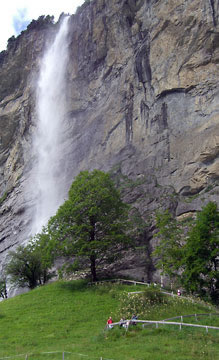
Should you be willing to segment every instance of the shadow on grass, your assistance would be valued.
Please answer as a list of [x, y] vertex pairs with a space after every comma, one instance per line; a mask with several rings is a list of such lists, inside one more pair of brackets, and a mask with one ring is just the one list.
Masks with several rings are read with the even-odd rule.
[[71, 292], [80, 291], [84, 291], [88, 289], [88, 280], [73, 280], [69, 281], [64, 281], [59, 283], [59, 286], [64, 289]]

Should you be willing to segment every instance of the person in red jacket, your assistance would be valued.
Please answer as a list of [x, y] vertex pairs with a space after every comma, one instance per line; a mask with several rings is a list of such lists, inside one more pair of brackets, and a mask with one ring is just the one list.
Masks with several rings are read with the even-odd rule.
[[107, 321], [107, 326], [110, 328], [114, 327], [112, 326], [113, 322], [111, 315]]

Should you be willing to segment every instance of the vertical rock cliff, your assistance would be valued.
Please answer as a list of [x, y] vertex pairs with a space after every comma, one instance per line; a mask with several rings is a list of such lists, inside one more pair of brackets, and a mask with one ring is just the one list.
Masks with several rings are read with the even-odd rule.
[[[67, 192], [73, 178], [80, 170], [97, 168], [111, 172], [121, 189], [124, 199], [135, 207], [144, 220], [148, 221], [154, 210], [160, 207], [169, 208], [176, 216], [200, 209], [209, 200], [219, 201], [219, 3], [213, 0], [95, 0], [88, 1], [70, 19], [69, 40], [69, 58], [67, 68], [67, 101], [65, 118], [68, 127], [63, 145], [68, 166], [66, 176], [59, 178]], [[5, 258], [8, 249], [25, 240], [29, 232], [34, 206], [33, 196], [26, 185], [31, 178], [34, 161], [31, 150], [31, 141], [37, 119], [35, 108], [35, 84], [43, 51], [54, 36], [58, 24], [40, 23], [31, 26], [17, 38], [10, 41], [7, 51], [0, 54], [0, 188], [1, 195], [0, 240], [1, 260]], [[143, 241], [148, 242], [149, 235], [145, 234]], [[139, 267], [144, 266], [139, 259]]]

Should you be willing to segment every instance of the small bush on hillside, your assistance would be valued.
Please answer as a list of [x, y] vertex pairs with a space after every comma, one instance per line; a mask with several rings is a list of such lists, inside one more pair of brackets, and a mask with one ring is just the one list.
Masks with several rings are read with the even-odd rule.
[[[179, 298], [178, 297], [166, 296], [165, 294], [161, 293], [159, 289], [151, 288], [147, 288], [144, 292], [140, 293], [131, 293], [123, 292], [120, 296], [120, 306], [118, 311], [115, 317], [119, 319], [122, 317], [125, 319], [131, 319], [132, 315], [135, 314], [138, 316], [138, 319], [147, 320], [160, 320], [171, 317], [182, 315], [191, 314], [197, 312], [198, 308], [200, 313], [206, 312], [206, 305], [204, 302], [196, 303], [191, 303], [191, 299]], [[209, 308], [208, 312], [213, 311], [213, 308]]]
[[158, 289], [150, 288], [148, 288], [144, 291], [143, 296], [144, 302], [148, 305], [153, 306], [162, 304], [167, 303], [167, 299], [163, 293]]
[[139, 319], [140, 318], [147, 318], [150, 314], [151, 310], [154, 310], [154, 308], [159, 306], [162, 304], [166, 304], [168, 300], [166, 298], [161, 292], [157, 289], [150, 288], [141, 293], [128, 293], [130, 294], [124, 293], [122, 294], [120, 299], [121, 301], [121, 305], [119, 310], [122, 317], [126, 319], [130, 319], [131, 318], [133, 314], [137, 314]]

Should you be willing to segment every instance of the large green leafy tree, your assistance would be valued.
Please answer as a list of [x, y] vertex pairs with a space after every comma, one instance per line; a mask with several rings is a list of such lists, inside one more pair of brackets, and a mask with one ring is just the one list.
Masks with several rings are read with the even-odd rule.
[[209, 202], [197, 216], [197, 219], [195, 225], [188, 234], [188, 238], [184, 250], [184, 263], [185, 269], [183, 273], [183, 282], [185, 287], [190, 291], [199, 293], [200, 295], [204, 295], [206, 291], [207, 291], [215, 301], [218, 295], [217, 290], [219, 287], [219, 212], [217, 208], [217, 204], [213, 202]]
[[161, 213], [157, 215], [157, 226], [159, 230], [157, 234], [160, 240], [153, 254], [159, 257], [158, 267], [162, 268], [164, 273], [169, 275], [172, 278], [177, 277], [183, 286], [190, 292], [198, 294], [202, 297], [209, 294], [214, 302], [217, 302], [218, 295], [219, 281], [219, 212], [216, 203], [210, 202], [197, 214], [197, 218], [188, 225], [188, 223], [179, 223], [167, 212]]
[[181, 265], [182, 259], [183, 244], [182, 243], [182, 227], [167, 209], [165, 212], [156, 212], [156, 224], [158, 231], [155, 236], [158, 240], [159, 243], [154, 250], [153, 254], [157, 259], [157, 267], [162, 269], [162, 272], [167, 275], [171, 278], [177, 278], [177, 272]]
[[77, 176], [71, 186], [69, 193], [69, 198], [58, 210], [56, 215], [49, 220], [47, 231], [58, 253], [70, 258], [74, 256], [79, 267], [82, 263], [90, 263], [90, 269], [93, 282], [97, 280], [97, 269], [100, 264], [115, 261], [121, 254], [122, 249], [126, 248], [130, 243], [130, 239], [127, 233], [129, 228], [128, 215], [128, 206], [121, 200], [119, 191], [115, 187], [113, 182], [108, 174], [98, 170], [91, 171], [93, 172], [83, 171]]
[[49, 271], [49, 265], [44, 262], [43, 257], [43, 251], [42, 247], [39, 243], [39, 241], [32, 241], [26, 246], [19, 246], [15, 251], [10, 251], [10, 259], [6, 267], [6, 273], [10, 278], [10, 283], [16, 286], [23, 287], [27, 287], [32, 289], [39, 285], [45, 284], [53, 275], [53, 273]]

